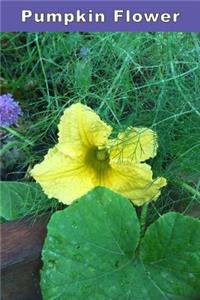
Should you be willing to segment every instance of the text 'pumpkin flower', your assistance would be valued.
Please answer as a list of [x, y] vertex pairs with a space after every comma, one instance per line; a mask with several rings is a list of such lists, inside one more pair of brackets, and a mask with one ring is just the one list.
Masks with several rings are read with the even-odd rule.
[[69, 204], [89, 191], [96, 186], [102, 186], [110, 189], [130, 199], [134, 204], [139, 206], [152, 200], [156, 200], [160, 194], [160, 188], [166, 185], [166, 180], [161, 177], [156, 179], [152, 179], [152, 171], [149, 165], [142, 162], [156, 155], [157, 146], [156, 135], [152, 130], [145, 128], [129, 128], [124, 132], [119, 134], [117, 139], [108, 139], [111, 133], [112, 128], [103, 122], [95, 112], [87, 106], [78, 103], [72, 105], [66, 109], [58, 127], [59, 133], [58, 144], [53, 148], [49, 150], [42, 163], [36, 165], [31, 172], [36, 181], [40, 183], [44, 191], [50, 198], [54, 197], [65, 204]]

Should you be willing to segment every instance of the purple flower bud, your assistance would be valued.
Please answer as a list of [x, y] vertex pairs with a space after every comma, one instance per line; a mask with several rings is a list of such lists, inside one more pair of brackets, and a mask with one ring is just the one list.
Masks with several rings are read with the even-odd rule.
[[0, 124], [1, 126], [5, 126], [16, 125], [18, 119], [22, 114], [21, 108], [20, 107], [18, 103], [13, 98], [11, 94], [5, 94], [0, 96]]

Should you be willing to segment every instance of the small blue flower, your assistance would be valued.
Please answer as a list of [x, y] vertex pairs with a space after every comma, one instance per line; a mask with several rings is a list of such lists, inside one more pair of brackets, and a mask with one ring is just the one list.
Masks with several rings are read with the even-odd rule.
[[89, 49], [85, 47], [81, 47], [80, 51], [80, 55], [82, 58], [86, 58], [89, 54], [90, 50]]
[[20, 107], [18, 103], [13, 98], [11, 94], [5, 94], [0, 96], [0, 126], [5, 126], [16, 125], [18, 119], [22, 114], [21, 108]]

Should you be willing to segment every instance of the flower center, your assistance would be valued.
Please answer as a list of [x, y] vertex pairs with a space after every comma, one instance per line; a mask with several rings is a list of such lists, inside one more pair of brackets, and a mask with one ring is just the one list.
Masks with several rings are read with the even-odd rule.
[[108, 152], [104, 149], [100, 150], [97, 150], [96, 153], [97, 160], [102, 161], [104, 161], [108, 159]]
[[85, 162], [86, 167], [87, 165], [87, 170], [91, 171], [93, 183], [94, 182], [96, 183], [94, 184], [100, 186], [104, 185], [104, 184], [107, 179], [108, 173], [111, 167], [110, 168], [109, 159], [109, 152], [105, 149], [98, 149], [97, 147], [93, 147], [87, 150], [89, 151], [86, 153]]

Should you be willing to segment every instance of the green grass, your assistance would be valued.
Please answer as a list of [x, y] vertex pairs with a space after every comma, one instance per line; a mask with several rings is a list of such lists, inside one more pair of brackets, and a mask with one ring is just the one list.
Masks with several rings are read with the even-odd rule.
[[20, 103], [24, 113], [15, 140], [17, 147], [22, 149], [25, 158], [8, 168], [8, 178], [14, 176], [23, 180], [29, 180], [28, 170], [37, 162], [41, 160], [49, 148], [57, 142], [57, 125], [64, 109], [73, 103], [80, 101], [95, 109], [103, 119], [113, 126], [115, 132], [131, 125], [150, 127], [157, 131], [159, 138], [159, 148], [157, 157], [151, 162], [155, 176], [162, 175], [168, 179], [168, 186], [163, 191], [159, 201], [152, 205], [152, 211], [158, 214], [165, 210], [173, 209], [177, 204], [190, 209], [192, 203], [199, 201], [200, 147], [200, 37], [194, 33], [48, 33], [14, 33], [5, 33], [1, 35], [2, 51], [2, 70], [1, 77], [2, 93], [11, 92]]

